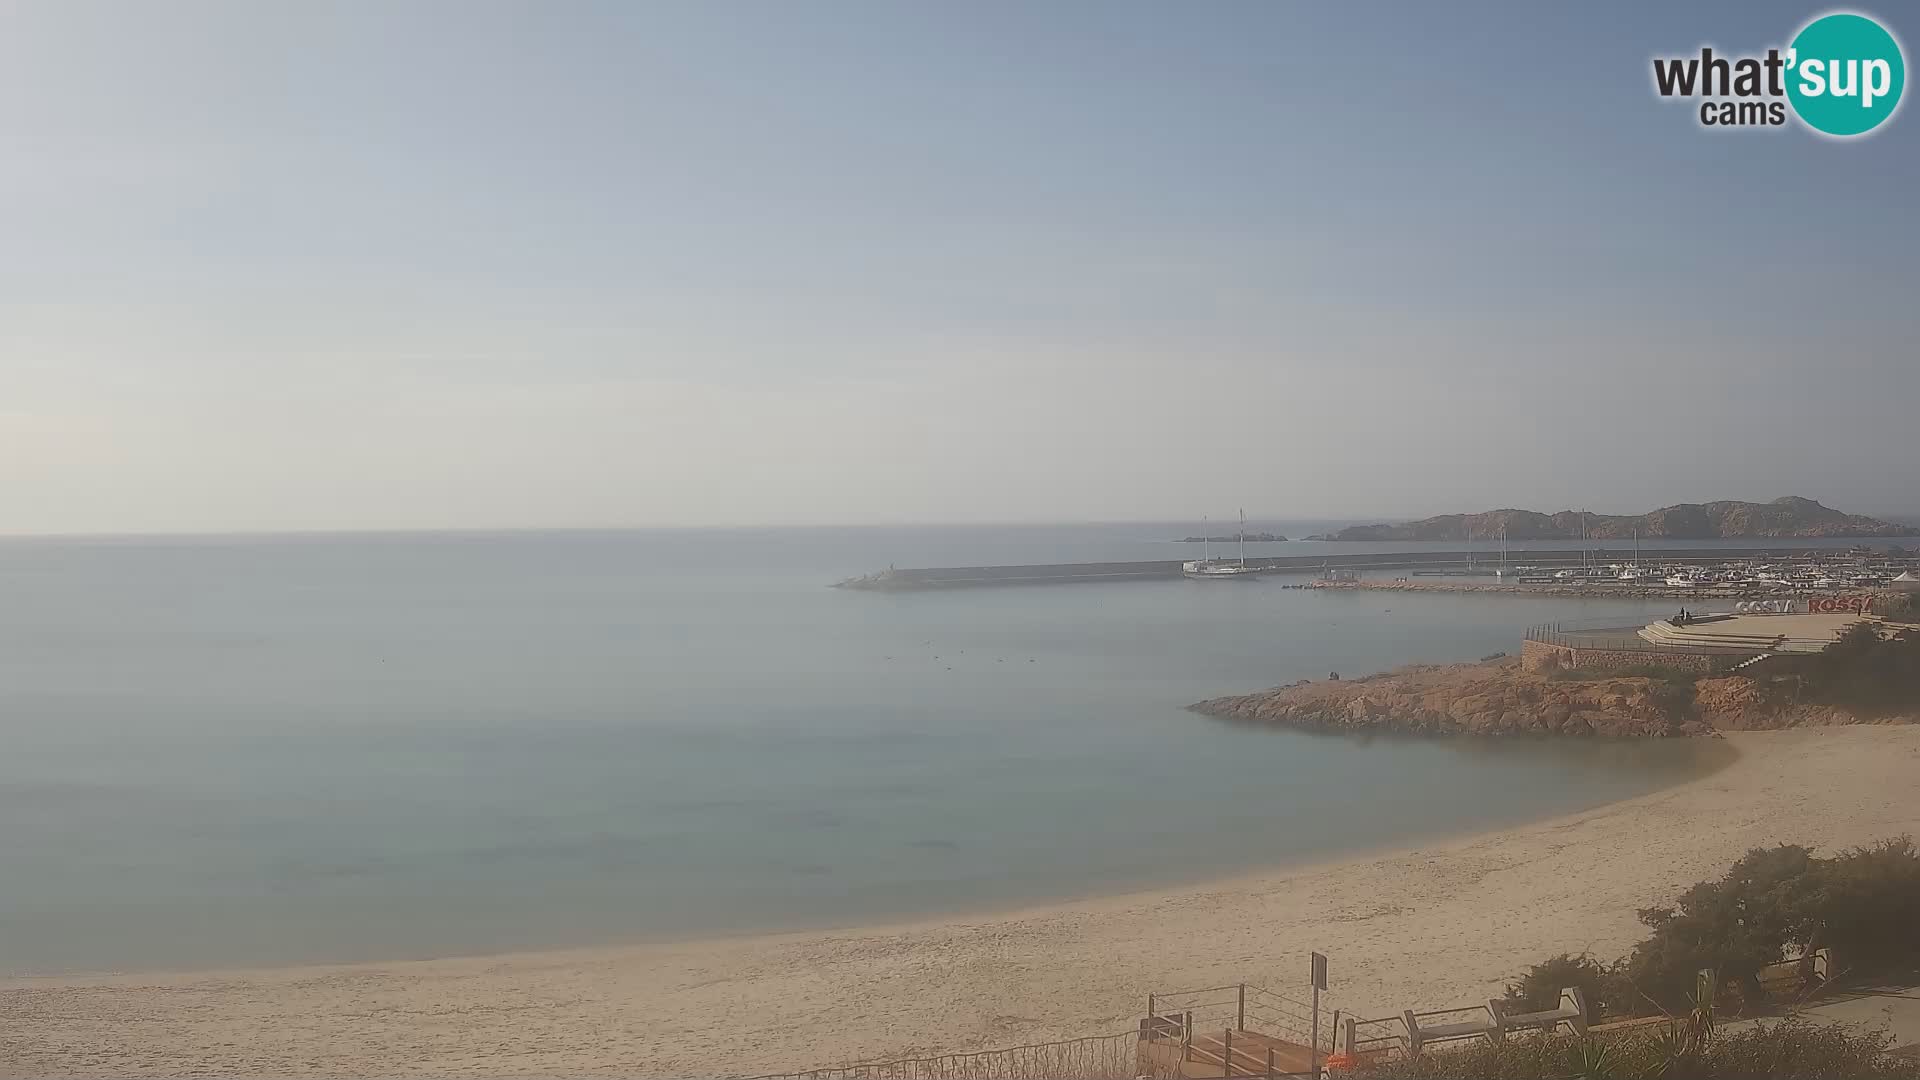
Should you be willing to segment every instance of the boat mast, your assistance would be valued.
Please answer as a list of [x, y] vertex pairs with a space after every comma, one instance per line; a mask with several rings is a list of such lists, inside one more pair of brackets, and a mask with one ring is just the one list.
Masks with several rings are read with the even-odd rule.
[[1246, 564], [1245, 551], [1244, 547], [1245, 539], [1245, 522], [1244, 507], [1239, 510], [1240, 521], [1239, 542], [1239, 565], [1244, 568]]
[[1207, 565], [1210, 561], [1210, 524], [1206, 515], [1203, 515], [1203, 553], [1202, 566]]

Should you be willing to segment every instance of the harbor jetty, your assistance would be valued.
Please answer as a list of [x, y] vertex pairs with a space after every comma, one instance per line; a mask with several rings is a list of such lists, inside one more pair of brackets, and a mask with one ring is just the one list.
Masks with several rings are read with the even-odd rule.
[[[836, 587], [869, 590], [899, 590], [1156, 580], [1182, 577], [1182, 560], [1135, 561], [927, 568], [892, 568], [834, 583]], [[1354, 552], [1248, 558], [1247, 564], [1265, 575], [1298, 575], [1343, 578], [1350, 587], [1412, 587], [1412, 583], [1392, 581], [1390, 571], [1406, 571], [1410, 575], [1482, 574], [1492, 577], [1496, 566], [1485, 551], [1433, 550], [1425, 551]], [[1806, 564], [1862, 557], [1858, 551], [1837, 545], [1827, 549], [1788, 549], [1759, 547], [1645, 548], [1637, 553], [1637, 561], [1645, 564], [1701, 566], [1759, 560], [1782, 564]], [[1625, 560], [1628, 553], [1618, 551], [1542, 550], [1512, 549], [1505, 554], [1510, 573], [1523, 566], [1548, 572]], [[1637, 583], [1629, 593], [1618, 586], [1583, 581], [1572, 584], [1596, 595], [1695, 595], [1699, 590], [1660, 591], [1657, 581]], [[1509, 592], [1565, 587], [1570, 583], [1522, 585], [1517, 580], [1512, 584], [1476, 586], [1455, 582], [1423, 582], [1419, 585], [1435, 588], [1477, 587]]]

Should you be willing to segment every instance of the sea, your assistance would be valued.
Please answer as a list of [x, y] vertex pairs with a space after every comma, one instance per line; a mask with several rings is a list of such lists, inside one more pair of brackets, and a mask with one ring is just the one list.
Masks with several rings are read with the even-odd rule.
[[[1674, 602], [1282, 589], [1283, 577], [1221, 582], [1168, 580], [889, 593], [830, 589], [834, 581], [883, 568], [1193, 557], [1198, 522], [1094, 525], [0, 539], [0, 974], [198, 969], [430, 957], [807, 929], [994, 911], [1356, 856], [1559, 815], [1672, 785], [1723, 764], [1729, 751], [1713, 741], [1614, 742], [1341, 737], [1235, 725], [1185, 711], [1194, 700], [1305, 679], [1512, 652], [1530, 622], [1669, 615]], [[1249, 545], [1250, 555], [1382, 550], [1382, 546], [1298, 542]], [[1294, 536], [1317, 523], [1258, 522]]]

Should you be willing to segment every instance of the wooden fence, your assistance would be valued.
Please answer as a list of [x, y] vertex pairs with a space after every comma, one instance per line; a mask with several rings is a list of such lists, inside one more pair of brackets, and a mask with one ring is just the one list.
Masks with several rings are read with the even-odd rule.
[[757, 1077], [752, 1080], [1055, 1080], [1125, 1080], [1144, 1075], [1139, 1050], [1140, 1032], [1130, 1031], [1119, 1034], [1041, 1043], [969, 1053], [856, 1064]]

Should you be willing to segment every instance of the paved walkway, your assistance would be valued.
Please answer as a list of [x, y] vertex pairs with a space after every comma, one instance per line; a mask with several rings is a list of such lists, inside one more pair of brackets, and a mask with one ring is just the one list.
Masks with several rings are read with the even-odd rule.
[[[1848, 1023], [1886, 1030], [1893, 1035], [1895, 1048], [1909, 1056], [1920, 1057], [1920, 978], [1893, 984], [1850, 989], [1837, 992], [1801, 1010], [1807, 1018], [1817, 1023]], [[1757, 1021], [1736, 1021], [1725, 1027], [1736, 1028], [1752, 1024]], [[1774, 1022], [1770, 1018], [1758, 1022]]]

